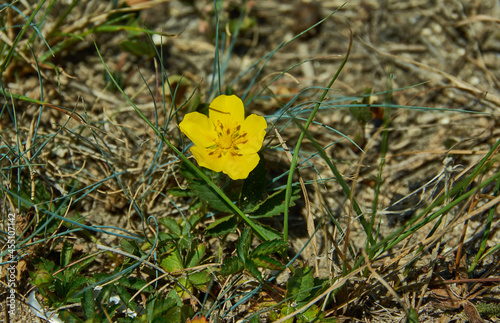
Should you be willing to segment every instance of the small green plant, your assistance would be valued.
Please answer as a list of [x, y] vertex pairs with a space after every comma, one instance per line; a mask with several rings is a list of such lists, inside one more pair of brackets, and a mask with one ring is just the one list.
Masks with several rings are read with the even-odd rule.
[[225, 276], [237, 273], [244, 269], [249, 272], [261, 282], [263, 282], [263, 278], [260, 272], [257, 267], [274, 270], [284, 270], [285, 266], [271, 256], [276, 253], [281, 254], [286, 251], [288, 244], [286, 241], [277, 239], [264, 242], [258, 245], [254, 250], [250, 251], [252, 239], [251, 229], [246, 228], [239, 239], [237, 245], [237, 256], [233, 256], [225, 260], [219, 273]]

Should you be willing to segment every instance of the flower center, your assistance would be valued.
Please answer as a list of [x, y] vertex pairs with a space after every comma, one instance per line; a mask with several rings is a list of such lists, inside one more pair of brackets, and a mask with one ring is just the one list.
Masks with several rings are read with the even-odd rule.
[[223, 134], [221, 137], [220, 135], [217, 141], [217, 146], [222, 149], [230, 149], [233, 145], [233, 139], [230, 133], [228, 136], [227, 134]]
[[219, 120], [215, 129], [218, 137], [215, 141], [216, 145], [206, 148], [210, 150], [209, 155], [216, 155], [217, 158], [220, 158], [228, 153], [229, 153], [233, 156], [243, 156], [237, 151], [241, 149], [237, 145], [243, 145], [248, 142], [247, 138], [247, 134], [245, 131], [241, 131], [241, 126], [237, 125], [233, 128], [223, 125]]

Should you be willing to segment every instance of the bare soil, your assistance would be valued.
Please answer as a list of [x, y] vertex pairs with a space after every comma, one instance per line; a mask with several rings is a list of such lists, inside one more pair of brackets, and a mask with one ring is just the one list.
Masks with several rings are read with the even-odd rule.
[[[258, 71], [255, 67], [239, 78], [255, 62], [314, 23], [342, 7], [315, 29], [285, 45], [272, 56], [253, 86], [250, 95], [257, 93], [278, 73], [288, 71], [248, 107], [252, 113], [268, 115], [279, 110], [280, 106], [305, 88], [314, 87], [301, 96], [297, 104], [318, 98], [321, 92], [316, 87], [326, 87], [347, 53], [352, 36], [352, 50], [347, 63], [326, 99], [328, 109], [321, 110], [310, 130], [322, 147], [332, 144], [326, 151], [354, 190], [354, 195], [368, 218], [371, 213], [375, 184], [379, 169], [382, 129], [377, 121], [383, 110], [372, 110], [375, 121], [369, 122], [364, 132], [347, 107], [333, 107], [336, 97], [360, 97], [366, 88], [373, 88], [372, 105], [388, 103], [401, 107], [384, 110], [390, 116], [389, 137], [377, 217], [382, 237], [388, 234], [432, 201], [438, 192], [452, 184], [457, 176], [477, 163], [499, 138], [498, 113], [500, 106], [500, 3], [493, 0], [406, 1], [330, 0], [307, 3], [274, 0], [270, 1], [225, 1], [220, 19], [223, 23], [240, 15], [244, 6], [254, 25], [240, 32], [224, 74], [222, 84], [229, 85], [236, 94], [242, 95]], [[124, 52], [118, 45], [130, 35], [124, 32], [98, 33], [53, 58], [58, 74], [49, 66], [42, 66], [44, 94], [40, 90], [38, 74], [28, 70], [7, 80], [10, 91], [74, 110], [91, 124], [105, 131], [98, 140], [76, 120], [56, 109], [46, 109], [42, 116], [38, 136], [51, 135], [63, 125], [76, 134], [56, 137], [48, 143], [40, 159], [45, 165], [34, 170], [54, 184], [54, 194], [61, 196], [71, 188], [58, 186], [65, 175], [78, 173], [80, 182], [91, 185], [120, 173], [121, 184], [113, 179], [103, 181], [98, 189], [77, 204], [86, 224], [112, 226], [143, 232], [137, 214], [124, 195], [125, 187], [147, 217], [179, 216], [165, 190], [183, 183], [183, 179], [176, 173], [173, 153], [165, 148], [161, 156], [155, 156], [159, 144], [153, 131], [142, 122], [120, 93], [106, 88], [105, 70], [93, 44], [94, 39], [107, 66], [121, 75], [125, 91], [149, 118], [154, 121], [153, 96], [161, 106], [157, 85], [157, 67], [152, 59]], [[161, 47], [165, 71], [170, 77], [178, 75], [191, 82], [183, 97], [188, 97], [197, 83], [202, 102], [206, 101], [212, 80], [215, 51], [213, 1], [160, 1], [139, 13], [147, 28], [174, 35]], [[336, 181], [321, 181], [332, 176], [326, 164], [317, 157], [312, 166], [300, 170], [304, 181], [317, 181], [317, 185], [307, 185], [315, 223], [323, 222], [315, 248], [311, 243], [300, 259], [315, 266], [319, 276], [334, 277], [341, 271], [341, 261], [329, 259], [333, 239], [339, 243], [344, 240], [320, 207], [325, 204], [349, 234], [348, 239], [361, 251], [366, 243], [366, 236], [351, 209], [351, 204]], [[297, 253], [308, 240], [306, 205], [301, 201], [290, 222], [291, 254]], [[363, 303], [371, 314], [366, 320], [376, 322], [401, 320], [405, 315], [396, 303], [384, 312], [377, 304]], [[441, 245], [446, 261], [452, 261], [463, 230], [463, 221], [457, 221], [453, 229], [442, 236]], [[428, 302], [422, 306], [421, 321], [460, 320], [460, 311], [446, 312]], [[106, 6], [105, 2], [91, 1], [67, 18], [76, 24], [86, 17], [95, 20]], [[472, 258], [484, 221], [484, 213], [471, 218], [465, 240]], [[275, 168], [282, 172], [289, 162], [284, 152], [273, 150], [264, 153], [271, 171]], [[19, 118], [26, 134], [38, 114], [38, 106], [22, 106]], [[299, 131], [291, 127], [280, 134], [291, 148], [295, 144]], [[179, 147], [182, 143], [175, 121], [166, 131]], [[497, 211], [492, 229], [492, 245], [500, 243]], [[404, 242], [406, 247], [425, 240], [427, 229]], [[106, 245], [119, 245], [119, 238], [99, 236]], [[433, 258], [429, 249], [429, 257], [420, 259], [420, 268], [428, 268]], [[158, 111], [160, 123], [168, 116], [168, 107]], [[221, 39], [224, 55], [233, 38]], [[306, 140], [303, 151], [314, 151], [313, 146]], [[93, 249], [82, 243], [79, 247], [84, 253]], [[390, 261], [383, 257], [376, 265], [384, 266]], [[154, 161], [158, 165], [152, 173], [147, 170]], [[2, 122], [0, 128], [4, 131], [10, 125]], [[358, 143], [358, 148], [339, 133]], [[498, 268], [490, 277], [498, 277]], [[347, 98], [340, 104], [352, 103]]]

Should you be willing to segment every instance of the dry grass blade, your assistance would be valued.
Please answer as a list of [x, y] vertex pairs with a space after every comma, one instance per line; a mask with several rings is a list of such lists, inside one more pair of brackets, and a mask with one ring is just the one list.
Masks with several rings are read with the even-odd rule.
[[411, 64], [430, 72], [437, 74], [444, 77], [450, 81], [455, 88], [468, 92], [474, 95], [476, 98], [488, 101], [495, 104], [498, 107], [500, 107], [500, 97], [486, 90], [479, 89], [472, 85], [460, 79], [437, 68], [410, 59], [384, 52], [365, 42], [362, 43], [366, 46], [375, 52], [383, 56], [388, 57], [396, 61], [399, 61]]

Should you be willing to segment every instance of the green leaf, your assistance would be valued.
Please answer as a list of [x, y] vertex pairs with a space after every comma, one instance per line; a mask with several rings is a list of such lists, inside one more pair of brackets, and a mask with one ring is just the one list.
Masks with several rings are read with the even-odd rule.
[[406, 319], [406, 322], [409, 323], [418, 323], [419, 321], [418, 313], [414, 308], [410, 308], [409, 313], [409, 314]]
[[372, 93], [372, 88], [365, 88], [363, 92], [363, 96], [361, 102], [353, 101], [352, 104], [356, 104], [357, 105], [362, 104], [366, 106], [353, 106], [349, 108], [350, 111], [354, 118], [364, 127], [372, 118], [372, 114], [369, 106], [370, 104], [370, 96]]
[[84, 322], [74, 314], [66, 310], [61, 310], [63, 311], [58, 311], [59, 318], [68, 323], [77, 323]]
[[103, 286], [101, 290], [99, 292], [95, 300], [96, 300], [96, 303], [101, 304], [108, 304], [110, 298], [114, 292], [114, 286], [113, 284], [109, 284], [104, 286]]
[[224, 276], [228, 276], [235, 273], [242, 271], [244, 267], [243, 263], [240, 261], [238, 257], [234, 256], [231, 257], [226, 259], [225, 260], [219, 271], [220, 274]]
[[215, 192], [213, 188], [208, 185], [203, 179], [199, 178], [197, 174], [191, 169], [187, 165], [183, 164], [180, 170], [185, 177], [189, 184], [189, 186], [196, 195], [203, 201], [207, 203], [214, 209], [224, 212], [232, 214], [233, 210], [222, 197]]
[[183, 269], [184, 269], [182, 258], [177, 248], [176, 248], [171, 251], [173, 252], [161, 261], [160, 266], [166, 270], [168, 272], [172, 272], [179, 271]]
[[251, 238], [252, 236], [250, 227], [246, 227], [237, 243], [237, 254], [242, 263], [245, 263], [247, 258], [251, 242]]
[[203, 290], [201, 291], [206, 291], [206, 285], [210, 280], [210, 275], [208, 270], [202, 270], [202, 271], [190, 273], [188, 277], [191, 283], [197, 287], [197, 288]]
[[35, 272], [31, 271], [29, 273], [33, 284], [38, 287], [46, 287], [50, 285], [53, 281], [53, 275], [52, 275], [55, 270], [55, 265], [53, 262], [42, 259], [42, 262], [35, 266], [36, 270]]
[[218, 220], [217, 220], [209, 225], [205, 230], [206, 234], [212, 236], [222, 236], [231, 232], [233, 232], [236, 230], [237, 224], [234, 214], [229, 216], [225, 217]]
[[262, 283], [263, 281], [262, 275], [258, 269], [252, 261], [253, 260], [247, 259], [245, 262], [245, 268], [257, 279]]
[[83, 313], [86, 320], [89, 320], [95, 317], [95, 304], [93, 296], [93, 290], [89, 289], [83, 293], [81, 301], [82, 305]]
[[183, 299], [190, 298], [192, 297], [192, 293], [193, 289], [192, 284], [188, 277], [184, 276], [178, 278], [174, 289], [178, 296]]
[[258, 165], [256, 167], [249, 175], [244, 181], [240, 197], [240, 208], [243, 212], [247, 213], [254, 209], [263, 199], [265, 192], [265, 185], [262, 184], [266, 182], [266, 174], [267, 172], [264, 166], [265, 163], [261, 157]]
[[120, 49], [127, 52], [137, 56], [142, 56], [142, 55], [150, 57], [154, 57], [155, 55], [155, 50], [152, 44], [148, 42], [144, 42], [136, 40], [125, 40], [119, 43], [119, 45]]
[[145, 281], [135, 277], [130, 276], [128, 277], [123, 277], [119, 280], [121, 285], [124, 287], [136, 290], [142, 289], [145, 285], [149, 285], [142, 291], [150, 293], [154, 291], [153, 287], [150, 285]]
[[250, 255], [251, 257], [261, 255], [270, 255], [274, 253], [284, 253], [286, 250], [288, 246], [288, 242], [284, 241], [280, 239], [274, 239], [260, 244], [259, 246], [252, 251]]
[[182, 230], [177, 221], [169, 217], [162, 217], [159, 222], [168, 229], [169, 232], [176, 237], [180, 236], [182, 232]]
[[282, 234], [276, 230], [270, 227], [258, 222], [254, 222], [254, 225], [259, 228], [261, 232], [266, 240], [271, 240], [275, 239], [282, 240], [283, 238]]
[[205, 214], [200, 212], [198, 212], [189, 217], [188, 221], [189, 223], [189, 229], [185, 222], [182, 222], [181, 225], [183, 228], [182, 234], [185, 235], [187, 235], [190, 230], [200, 222], [205, 216]]
[[273, 270], [284, 270], [285, 266], [283, 265], [278, 261], [268, 256], [262, 255], [258, 255], [250, 258], [251, 260], [255, 265], [255, 266]]
[[288, 280], [287, 285], [287, 291], [286, 298], [295, 301], [296, 303], [300, 303], [306, 300], [313, 293], [314, 283], [313, 273], [312, 268], [308, 266], [305, 266], [301, 268], [296, 268], [295, 274]]
[[89, 284], [90, 280], [90, 278], [85, 276], [77, 276], [75, 277], [71, 277], [70, 281], [65, 282], [65, 294], [64, 294], [68, 302], [77, 302], [81, 299], [78, 298], [80, 297], [76, 298], [73, 296], [84, 287]]
[[177, 300], [172, 297], [164, 298], [157, 294], [151, 296], [146, 303], [146, 309], [145, 311], [148, 322], [154, 322], [156, 318], [157, 322], [164, 322], [164, 315], [171, 309], [177, 305]]
[[122, 286], [118, 284], [116, 285], [115, 286], [115, 291], [116, 293], [119, 297], [123, 304], [129, 308], [135, 311], [136, 310], [136, 306], [135, 302], [129, 302], [131, 298], [131, 296], [126, 289]]
[[[367, 124], [372, 118], [372, 114], [369, 107], [367, 106], [351, 106], [349, 109], [354, 118], [363, 126]], [[352, 103], [354, 104], [358, 104], [360, 103], [354, 102]]]
[[61, 254], [61, 267], [65, 267], [68, 266], [71, 260], [73, 252], [73, 245], [65, 241], [62, 247]]
[[228, 24], [230, 32], [233, 34], [237, 32], [237, 31], [242, 32], [248, 31], [249, 30], [253, 28], [256, 24], [257, 23], [256, 18], [247, 16], [245, 16], [241, 21], [241, 18], [235, 18], [230, 20]]
[[177, 306], [168, 311], [164, 318], [164, 321], [161, 322], [181, 322], [181, 308]]
[[322, 313], [318, 307], [314, 304], [305, 311], [297, 316], [298, 322], [299, 323], [307, 323], [315, 321], [323, 322], [324, 317], [324, 313]]
[[201, 261], [205, 255], [206, 251], [206, 247], [205, 243], [202, 243], [197, 245], [195, 249], [190, 251], [188, 254], [187, 259], [186, 268], [191, 268], [197, 266]]
[[124, 239], [123, 238], [120, 242], [120, 244], [124, 250], [126, 252], [136, 256], [140, 257], [144, 254], [143, 252], [138, 245], [136, 241], [131, 241]]
[[[282, 214], [286, 208], [285, 203], [286, 190], [284, 189], [272, 194], [265, 200], [254, 207], [249, 213], [249, 218], [257, 218], [270, 217]], [[292, 193], [290, 201], [290, 207], [295, 205], [294, 201], [300, 198], [300, 187], [296, 187], [292, 189]]]

